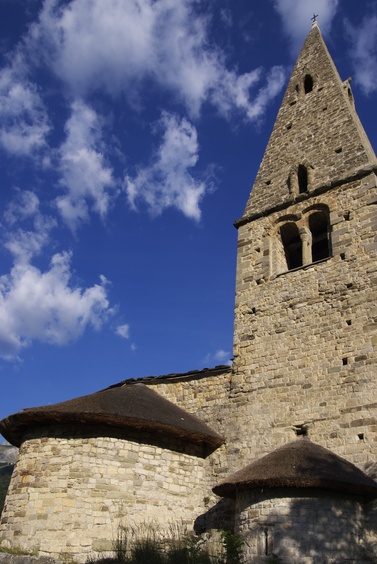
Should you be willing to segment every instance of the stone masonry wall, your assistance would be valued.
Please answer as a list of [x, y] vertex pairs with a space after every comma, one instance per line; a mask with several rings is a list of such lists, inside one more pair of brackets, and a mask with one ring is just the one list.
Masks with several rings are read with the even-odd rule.
[[[371, 174], [362, 179], [354, 181], [280, 211], [241, 226], [239, 230], [237, 285], [235, 312], [234, 373], [231, 396], [232, 414], [227, 441], [240, 447], [239, 459], [229, 462], [233, 471], [252, 460], [295, 438], [295, 426], [306, 425], [311, 439], [353, 462], [373, 477], [377, 477], [377, 393], [376, 382], [377, 320], [376, 297], [377, 273], [377, 215], [376, 176]], [[330, 210], [332, 257], [326, 260], [270, 277], [271, 257], [271, 237], [277, 221], [287, 213], [300, 215], [307, 207], [325, 203]]]
[[156, 523], [160, 530], [166, 530], [170, 523], [184, 523], [191, 527], [196, 516], [204, 511], [208, 486], [205, 469], [206, 462], [201, 456], [200, 447], [187, 447], [169, 438], [169, 449], [153, 444], [155, 438], [147, 435], [107, 436], [109, 429], [94, 429], [86, 437], [73, 429], [51, 429], [50, 436], [42, 437], [37, 432], [22, 444], [2, 516], [0, 542], [3, 537], [5, 547], [16, 546], [43, 556], [70, 557], [84, 563], [89, 555], [112, 549], [117, 536], [119, 524]]
[[289, 213], [299, 216], [312, 206], [326, 205], [330, 213], [332, 258], [273, 277], [272, 233], [276, 233], [276, 225], [289, 212], [282, 210], [239, 227], [237, 290], [235, 309], [234, 374], [227, 372], [220, 376], [176, 382], [165, 381], [154, 385], [157, 392], [202, 419], [226, 438], [226, 445], [210, 456], [215, 481], [225, 473], [237, 470], [249, 462], [295, 439], [296, 426], [306, 425], [311, 439], [353, 462], [373, 477], [377, 479], [377, 392], [375, 384], [377, 333], [376, 287], [377, 281], [377, 215], [376, 176], [371, 174], [290, 207]]
[[[233, 424], [231, 420], [232, 415], [229, 399], [232, 374], [231, 368], [226, 368], [215, 376], [195, 378], [169, 379], [156, 379], [151, 386], [158, 393], [181, 408], [198, 417], [221, 435], [227, 438], [229, 426]], [[226, 444], [214, 451], [208, 459], [208, 476], [211, 484], [208, 494], [214, 502], [217, 498], [211, 492], [211, 488], [217, 483], [219, 475], [228, 472], [228, 445]]]
[[[159, 378], [154, 380], [150, 385], [157, 393], [179, 406], [190, 413], [195, 415], [220, 434], [224, 432], [227, 422], [223, 421], [222, 412], [222, 406], [228, 402], [231, 379], [231, 369], [224, 366], [224, 369], [214, 376], [185, 378]], [[148, 386], [148, 380], [144, 381]]]
[[[290, 212], [300, 215], [311, 205], [327, 204], [330, 212], [332, 247], [332, 258], [278, 275], [272, 275], [271, 237], [285, 211], [276, 212], [239, 228], [234, 371], [225, 369], [214, 376], [145, 381], [160, 394], [203, 420], [226, 438], [226, 444], [203, 460], [201, 452], [187, 451], [170, 439], [155, 446], [156, 437], [135, 435], [106, 437], [109, 429], [97, 429], [93, 436], [79, 436], [76, 430], [51, 430], [49, 437], [31, 436], [23, 445], [2, 518], [2, 536], [11, 544], [31, 549], [40, 547], [43, 555], [72, 554], [79, 562], [102, 549], [110, 549], [123, 514], [130, 513], [134, 522], [151, 518], [165, 525], [169, 521], [182, 520], [192, 525], [199, 516], [205, 514], [208, 522], [221, 503], [210, 491], [224, 476], [295, 438], [294, 426], [307, 425], [311, 439], [353, 462], [373, 477], [377, 478], [377, 401], [375, 385], [375, 349], [377, 345], [377, 313], [375, 298], [377, 276], [376, 209], [376, 183], [374, 174], [294, 205]], [[369, 536], [372, 543], [376, 541], [376, 532], [372, 523]]]
[[320, 564], [352, 562], [359, 564], [371, 561], [367, 558], [368, 548], [363, 539], [362, 507], [357, 498], [325, 493], [299, 492], [292, 490], [272, 490], [264, 492], [244, 492], [238, 495], [236, 530], [245, 540], [244, 551], [246, 562], [255, 563], [270, 562], [274, 554], [282, 564]]
[[[164, 526], [170, 521], [182, 521], [191, 525], [201, 515], [206, 523], [215, 523], [216, 512], [227, 512], [227, 505], [211, 494], [211, 487], [223, 479], [225, 473], [232, 472], [295, 438], [297, 433], [307, 433], [313, 441], [350, 460], [376, 480], [377, 476], [377, 395], [376, 378], [377, 324], [377, 230], [376, 159], [355, 112], [349, 81], [341, 82], [315, 24], [298, 59], [242, 220], [239, 221], [233, 370], [220, 371], [214, 375], [146, 380], [160, 394], [201, 419], [227, 439], [225, 444], [206, 458], [200, 448], [189, 447], [167, 437], [96, 429], [84, 436], [82, 429], [51, 429], [47, 437], [39, 430], [29, 436], [22, 446], [2, 517], [0, 539], [8, 545], [40, 550], [43, 556], [65, 554], [83, 562], [88, 554], [111, 548], [124, 515], [131, 514], [133, 522], [153, 520]], [[310, 534], [322, 535], [327, 514], [335, 522], [328, 550], [335, 557], [332, 540], [337, 534], [351, 535], [345, 542], [352, 547], [359, 534], [360, 516], [358, 505], [340, 497], [335, 503], [325, 499], [279, 497], [274, 500], [241, 499], [239, 527], [241, 531], [274, 514], [287, 516], [286, 538], [280, 544], [294, 559], [298, 553], [297, 544], [306, 531], [301, 524], [310, 522]], [[279, 239], [279, 224], [295, 221], [308, 245], [310, 235], [301, 221], [313, 210], [328, 210], [331, 229], [331, 257], [286, 272], [283, 244]], [[376, 516], [377, 504], [369, 504], [367, 522], [368, 542], [377, 546]], [[307, 186], [300, 187], [298, 172], [303, 165], [307, 175]], [[268, 546], [268, 533], [264, 530], [255, 547]], [[304, 88], [307, 76], [312, 80], [312, 88]]]

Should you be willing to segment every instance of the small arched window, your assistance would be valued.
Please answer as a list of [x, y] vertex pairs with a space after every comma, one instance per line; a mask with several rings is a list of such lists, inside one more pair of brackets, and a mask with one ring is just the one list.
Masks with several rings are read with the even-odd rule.
[[310, 93], [313, 89], [313, 79], [311, 75], [310, 74], [306, 74], [304, 80], [304, 88], [305, 94], [306, 94]]
[[292, 222], [288, 222], [281, 226], [280, 231], [281, 239], [283, 244], [286, 261], [287, 265], [287, 269], [290, 270], [301, 267], [303, 265], [302, 254], [302, 242], [300, 236], [299, 231], [296, 224]]
[[331, 257], [330, 238], [330, 230], [327, 215], [321, 211], [316, 211], [309, 216], [309, 226], [312, 236], [312, 261], [314, 262]]
[[303, 165], [299, 165], [297, 173], [298, 180], [299, 194], [307, 192], [308, 188], [308, 173], [307, 168]]

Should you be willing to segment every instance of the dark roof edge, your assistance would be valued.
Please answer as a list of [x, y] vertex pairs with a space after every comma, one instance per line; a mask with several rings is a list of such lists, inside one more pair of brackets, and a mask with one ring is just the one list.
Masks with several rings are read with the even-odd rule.
[[346, 183], [363, 178], [372, 172], [377, 173], [377, 164], [373, 164], [371, 165], [362, 167], [353, 174], [333, 181], [325, 185], [319, 187], [311, 191], [299, 195], [295, 198], [289, 200], [272, 207], [272, 208], [243, 217], [235, 221], [233, 225], [238, 229], [239, 227], [262, 217], [266, 217], [278, 211], [284, 210], [294, 204], [324, 193], [334, 188]]
[[148, 385], [155, 385], [163, 383], [172, 383], [186, 381], [211, 377], [232, 371], [232, 367], [228, 365], [218, 365], [217, 367], [190, 371], [186, 373], [173, 373], [165, 375], [155, 376], [150, 376], [135, 378], [130, 378], [112, 385], [100, 391], [102, 391], [118, 387], [125, 385], [129, 385], [137, 383], [142, 383]]
[[252, 490], [261, 492], [270, 490], [271, 498], [274, 490], [286, 489], [296, 490], [298, 494], [301, 490], [312, 490], [313, 494], [320, 491], [326, 492], [330, 491], [339, 493], [345, 495], [350, 495], [363, 497], [367, 502], [377, 498], [377, 492], [375, 488], [363, 484], [359, 485], [345, 482], [341, 482], [321, 480], [293, 479], [287, 478], [281, 479], [278, 478], [274, 479], [267, 479], [251, 480], [242, 484], [234, 484], [227, 482], [218, 485], [212, 488], [213, 493], [219, 496], [234, 499], [238, 493]]
[[[23, 441], [24, 431], [26, 425], [30, 428], [40, 427], [47, 423], [50, 425], [74, 425], [81, 424], [89, 427], [95, 427], [101, 425], [108, 427], [138, 431], [164, 433], [169, 435], [198, 445], [202, 444], [214, 450], [218, 448], [225, 443], [225, 439], [215, 431], [213, 434], [205, 433], [192, 429], [187, 430], [174, 424], [163, 422], [150, 421], [135, 417], [130, 417], [125, 419], [117, 415], [109, 415], [97, 413], [64, 413], [53, 411], [44, 413], [42, 412], [37, 413], [32, 409], [25, 411], [9, 416], [1, 421], [1, 430], [2, 434], [12, 440], [11, 444], [20, 447]], [[18, 421], [21, 420], [21, 424], [18, 429]]]

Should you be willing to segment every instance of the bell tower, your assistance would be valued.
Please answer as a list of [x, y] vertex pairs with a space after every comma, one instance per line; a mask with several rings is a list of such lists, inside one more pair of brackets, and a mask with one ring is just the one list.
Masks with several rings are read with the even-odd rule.
[[236, 223], [238, 231], [238, 246], [234, 344], [234, 379], [232, 393], [238, 407], [239, 421], [248, 421], [254, 431], [246, 433], [245, 424], [240, 424], [237, 438], [244, 446], [246, 457], [256, 458], [302, 434], [364, 468], [377, 459], [377, 382], [376, 377], [377, 337], [377, 237], [377, 161], [372, 147], [357, 115], [349, 79], [342, 82], [324, 42], [318, 26], [315, 21], [296, 62], [262, 161], [243, 215]]

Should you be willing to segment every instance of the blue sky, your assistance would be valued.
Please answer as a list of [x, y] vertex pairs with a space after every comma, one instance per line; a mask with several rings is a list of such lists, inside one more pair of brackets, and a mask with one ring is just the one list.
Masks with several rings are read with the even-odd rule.
[[1, 164], [0, 261], [0, 418], [28, 406], [45, 405], [90, 393], [127, 378], [181, 372], [228, 363], [232, 356], [233, 308], [235, 279], [236, 231], [232, 223], [241, 216], [280, 105], [289, 74], [315, 14], [342, 79], [353, 77], [352, 85], [359, 114], [373, 145], [377, 147], [377, 6], [374, 0], [267, 0], [261, 3], [244, 0], [77, 0], [0, 0], [0, 158]]

